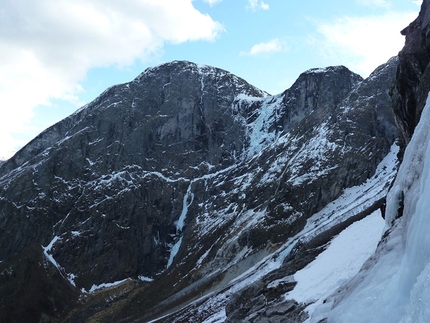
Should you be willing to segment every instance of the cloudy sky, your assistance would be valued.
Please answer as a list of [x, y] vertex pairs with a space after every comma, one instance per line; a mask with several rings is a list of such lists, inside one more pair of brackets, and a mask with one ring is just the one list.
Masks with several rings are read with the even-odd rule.
[[291, 86], [300, 73], [310, 68], [334, 65], [344, 65], [365, 77], [379, 65], [398, 53], [405, 41], [399, 32], [417, 17], [422, 0], [170, 0], [0, 0], [0, 158], [8, 158], [44, 129], [72, 113], [81, 106], [89, 102], [109, 86], [130, 81], [146, 68], [174, 60], [187, 60], [226, 69], [271, 94], [279, 93]]

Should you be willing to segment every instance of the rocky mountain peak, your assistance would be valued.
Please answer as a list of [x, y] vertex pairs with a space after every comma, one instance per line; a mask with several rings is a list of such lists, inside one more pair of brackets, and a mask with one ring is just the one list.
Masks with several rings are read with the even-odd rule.
[[[202, 87], [204, 92], [205, 82], [210, 86], [218, 86], [221, 91], [226, 90], [227, 85], [232, 86], [237, 91], [248, 96], [259, 97], [267, 95], [268, 94], [251, 85], [243, 79], [225, 70], [211, 66], [199, 64], [187, 61], [173, 61], [154, 67], [148, 68], [137, 77], [133, 82], [149, 82], [145, 79], [153, 77], [157, 78], [168, 77], [173, 77], [173, 81], [182, 77], [189, 78], [191, 79], [197, 77], [199, 81], [203, 82]], [[210, 92], [211, 88], [209, 87], [205, 91]]]
[[330, 66], [323, 68], [311, 68], [301, 74], [313, 74], [324, 73], [322, 74], [329, 73], [346, 73], [355, 74], [346, 67], [342, 65], [339, 65], [335, 66]]
[[251, 97], [263, 97], [267, 94], [238, 77], [226, 71], [216, 68], [183, 61], [176, 61], [148, 69], [131, 82], [110, 87], [93, 101], [69, 117], [44, 131], [8, 161], [0, 170], [4, 174], [40, 155], [52, 149], [55, 145], [70, 149], [68, 142], [71, 134], [82, 138], [82, 144], [92, 143], [83, 150], [80, 158], [85, 165], [87, 159], [98, 158], [90, 155], [97, 154], [107, 147], [116, 147], [115, 158], [111, 155], [105, 167], [112, 169], [120, 168], [129, 163], [135, 163], [139, 165], [151, 164], [151, 160], [157, 160], [156, 164], [149, 167], [158, 167], [158, 160], [164, 159], [164, 167], [183, 165], [187, 167], [196, 167], [204, 162], [214, 165], [232, 162], [231, 155], [241, 155], [245, 138], [245, 130], [234, 123], [236, 116], [231, 113], [231, 104], [239, 94]]
[[[291, 88], [277, 95], [271, 96], [225, 70], [184, 61], [175, 61], [146, 70], [131, 82], [110, 87], [92, 102], [43, 132], [0, 167], [0, 268], [30, 268], [32, 259], [45, 259], [49, 264], [38, 271], [38, 277], [50, 277], [53, 267], [60, 273], [71, 294], [89, 295], [100, 287], [113, 282], [131, 282], [124, 297], [128, 300], [118, 307], [114, 315], [116, 321], [132, 315], [136, 318], [148, 317], [188, 302], [198, 293], [209, 293], [213, 287], [220, 288], [258, 261], [271, 254], [303, 230], [309, 218], [342, 194], [344, 188], [362, 183], [372, 176], [394, 141], [392, 118], [384, 119], [389, 110], [388, 86], [394, 78], [394, 68], [383, 68], [366, 81], [343, 66], [309, 70], [300, 75]], [[80, 321], [100, 306], [89, 303], [76, 312], [71, 312], [72, 321]], [[382, 193], [384, 186], [377, 186], [375, 195]], [[29, 262], [17, 262], [23, 255]], [[347, 217], [359, 216], [352, 211]]]
[[287, 90], [283, 93], [284, 97], [284, 102], [289, 112], [289, 121], [294, 125], [301, 121], [303, 117], [313, 111], [323, 114], [329, 110], [337, 106], [354, 87], [363, 80], [361, 76], [352, 72], [344, 66], [335, 66], [323, 68], [313, 68], [301, 74], [291, 88]]

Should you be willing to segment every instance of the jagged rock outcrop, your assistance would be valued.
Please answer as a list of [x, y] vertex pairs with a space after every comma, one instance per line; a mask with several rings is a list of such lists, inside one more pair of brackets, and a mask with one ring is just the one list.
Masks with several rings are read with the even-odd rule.
[[44, 257], [41, 246], [36, 244], [27, 247], [25, 253], [21, 253], [13, 256], [6, 262], [0, 263], [0, 318], [1, 322], [56, 322], [62, 319], [66, 313], [70, 311], [74, 302], [78, 300], [79, 292], [71, 286], [68, 281], [64, 279], [56, 267]]
[[406, 37], [405, 46], [399, 54], [399, 68], [397, 74], [397, 81], [393, 90], [393, 107], [399, 132], [401, 151], [401, 155], [409, 142], [416, 126], [420, 118], [421, 113], [427, 99], [430, 86], [430, 73], [429, 69], [430, 57], [430, 45], [428, 36], [430, 29], [430, 12], [428, 8], [430, 4], [426, 1], [423, 2], [420, 13], [416, 20], [413, 22], [400, 33]]
[[[42, 133], [0, 167], [0, 265], [17, 269], [24, 266], [16, 260], [31, 253], [55, 266], [72, 293], [83, 293], [87, 300], [77, 304], [64, 320], [70, 322], [82, 322], [95, 315], [106, 322], [145, 320], [169, 313], [212, 291], [221, 290], [233, 279], [270, 254], [303, 229], [308, 219], [342, 194], [344, 188], [360, 184], [373, 175], [378, 164], [388, 152], [396, 136], [388, 92], [397, 67], [397, 59], [392, 59], [365, 80], [342, 66], [308, 70], [302, 74], [291, 88], [273, 97], [226, 71], [188, 62], [173, 62], [147, 70], [131, 82], [110, 88], [88, 105]], [[110, 295], [106, 303], [86, 292], [123, 279], [132, 279], [126, 290]], [[280, 310], [274, 302], [268, 317], [291, 310], [294, 302]], [[235, 319], [252, 313], [244, 311], [234, 314]], [[384, 182], [375, 194], [379, 196], [385, 187]], [[300, 306], [294, 317], [303, 318]], [[239, 291], [235, 300], [244, 300]], [[345, 222], [356, 213], [338, 221]], [[107, 311], [102, 304], [113, 305]], [[321, 240], [328, 241], [332, 232]], [[253, 288], [257, 294], [264, 289]], [[278, 298], [274, 291], [271, 300]]]

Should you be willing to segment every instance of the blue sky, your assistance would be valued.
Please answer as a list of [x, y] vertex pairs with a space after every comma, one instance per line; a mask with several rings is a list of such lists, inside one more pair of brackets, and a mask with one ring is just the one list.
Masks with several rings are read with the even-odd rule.
[[174, 60], [186, 60], [223, 68], [245, 79], [252, 84], [272, 94], [280, 93], [292, 85], [300, 73], [310, 68], [343, 65], [365, 77], [379, 65], [398, 53], [405, 41], [399, 32], [417, 16], [422, 0], [417, 0], [216, 0], [58, 0], [0, 0], [0, 127], [0, 158], [7, 158], [47, 127], [62, 119], [93, 99], [109, 86], [130, 81], [146, 68]]

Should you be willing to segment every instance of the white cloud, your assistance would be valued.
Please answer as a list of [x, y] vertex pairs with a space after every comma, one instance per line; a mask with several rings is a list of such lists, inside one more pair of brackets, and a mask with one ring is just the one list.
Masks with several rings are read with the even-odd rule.
[[248, 4], [247, 9], [251, 9], [249, 10], [256, 11], [257, 9], [268, 10], [269, 10], [269, 5], [264, 2], [265, 1], [259, 0], [248, 0]]
[[203, 1], [207, 3], [211, 6], [212, 6], [222, 1], [223, 0], [205, 0]]
[[3, 0], [0, 10], [0, 101], [2, 105], [0, 112], [0, 157], [9, 157], [11, 151], [16, 149], [20, 143], [13, 139], [13, 134], [22, 131], [26, 124], [32, 117], [32, 109], [39, 104], [48, 104], [53, 99], [75, 100], [80, 89], [79, 82], [83, 80], [88, 70], [94, 67], [116, 66], [121, 67], [130, 65], [138, 59], [145, 60], [162, 49], [164, 42], [176, 44], [188, 41], [207, 40], [214, 40], [223, 29], [221, 25], [210, 17], [201, 13], [194, 8], [191, 0], [130, 0], [126, 1], [100, 0], [53, 1], [47, 0], [29, 1], [25, 0]]
[[313, 39], [314, 45], [317, 46], [321, 55], [325, 55], [327, 60], [339, 64], [344, 64], [356, 72], [366, 76], [370, 73], [378, 66], [384, 63], [391, 57], [397, 55], [404, 45], [404, 38], [399, 32], [417, 17], [417, 13], [413, 12], [390, 12], [381, 15], [366, 17], [343, 17], [331, 22], [318, 23], [318, 31], [324, 38]]
[[415, 5], [420, 6], [422, 5], [423, 1], [424, 0], [415, 0], [417, 1], [412, 1]]
[[288, 50], [288, 47], [285, 42], [279, 40], [279, 39], [276, 38], [266, 42], [259, 43], [253, 46], [252, 47], [249, 51], [245, 52], [241, 52], [242, 57], [243, 56], [248, 55], [255, 56], [253, 55], [267, 54], [279, 52]]
[[364, 6], [375, 7], [379, 7], [388, 8], [392, 5], [385, 0], [356, 0], [357, 3]]

